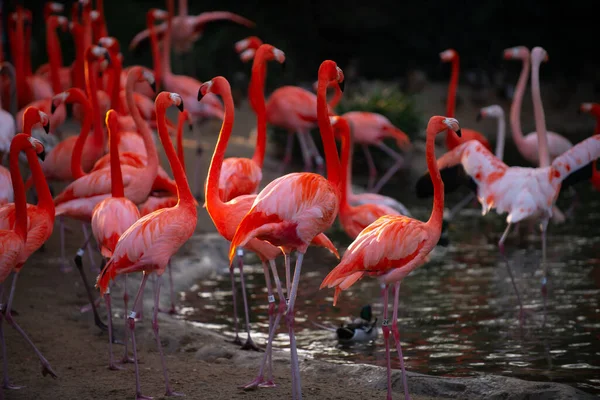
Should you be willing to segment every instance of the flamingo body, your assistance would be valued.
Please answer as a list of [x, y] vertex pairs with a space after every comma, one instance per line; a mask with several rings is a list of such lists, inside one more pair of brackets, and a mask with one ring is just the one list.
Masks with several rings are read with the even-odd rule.
[[12, 203], [14, 200], [14, 194], [12, 186], [12, 182], [10, 172], [6, 167], [0, 166], [0, 207], [8, 203]]
[[219, 190], [221, 199], [225, 202], [229, 201], [241, 195], [255, 193], [262, 179], [262, 170], [252, 159], [244, 158], [231, 157], [224, 160], [219, 181]]
[[358, 111], [352, 111], [341, 115], [349, 122], [352, 127], [353, 134], [353, 138], [356, 143], [362, 144], [373, 145], [378, 143], [387, 137], [393, 137], [397, 142], [398, 146], [402, 148], [408, 145], [409, 141], [406, 134], [392, 124], [387, 117], [377, 113]]
[[140, 218], [140, 212], [135, 204], [126, 198], [118, 197], [109, 197], [98, 203], [93, 209], [91, 222], [93, 234], [99, 245], [102, 256], [108, 258], [112, 257], [112, 255], [120, 236]]

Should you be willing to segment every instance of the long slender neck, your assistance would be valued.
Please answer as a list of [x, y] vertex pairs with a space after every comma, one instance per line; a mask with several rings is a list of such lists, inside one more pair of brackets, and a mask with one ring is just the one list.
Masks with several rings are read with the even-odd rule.
[[[155, 76], [156, 84], [156, 88], [157, 92], [161, 90], [160, 86], [162, 82], [162, 74], [163, 72], [161, 64], [161, 55], [157, 36], [153, 18], [149, 18], [147, 27], [149, 31], [151, 48], [153, 63], [153, 71]], [[163, 42], [163, 48], [166, 46]]]
[[266, 75], [266, 61], [262, 52], [257, 53], [252, 66], [252, 73], [249, 91], [249, 97], [250, 103], [256, 114], [257, 120], [257, 139], [255, 151], [252, 160], [262, 169], [266, 148], [266, 130], [267, 126], [264, 90]]
[[519, 149], [524, 149], [525, 144], [520, 119], [522, 107], [522, 101], [529, 76], [530, 68], [530, 56], [528, 55], [523, 61], [522, 69], [517, 83], [512, 103], [510, 109], [510, 121], [513, 139]]
[[14, 67], [11, 63], [7, 62], [2, 62], [2, 69], [7, 71], [9, 75], [10, 89], [10, 112], [14, 119], [17, 112], [17, 103], [16, 72]]
[[79, 102], [83, 107], [83, 119], [80, 131], [75, 143], [71, 159], [71, 170], [73, 179], [77, 179], [85, 175], [85, 173], [82, 168], [82, 155], [84, 146], [92, 126], [92, 113], [93, 115], [92, 107], [89, 100], [84, 97], [82, 97]]
[[75, 58], [72, 75], [73, 74], [74, 87], [77, 87], [83, 90], [85, 89], [85, 79], [84, 62], [85, 44], [83, 36], [83, 28], [80, 26], [73, 28], [73, 38], [75, 45]]
[[342, 97], [342, 92], [340, 88], [336, 85], [334, 88], [334, 93], [330, 101], [329, 102], [329, 106], [333, 109], [337, 108], [336, 107], [339, 103]]
[[499, 160], [503, 160], [504, 147], [505, 147], [506, 124], [504, 115], [503, 113], [497, 117], [497, 139], [496, 144], [495, 155]]
[[319, 76], [317, 94], [317, 119], [325, 154], [327, 171], [327, 178], [335, 187], [339, 187], [340, 183], [340, 164], [333, 131], [329, 120], [328, 111], [328, 107], [326, 99], [327, 81]]
[[434, 189], [434, 196], [432, 212], [427, 224], [427, 225], [432, 226], [435, 231], [441, 231], [444, 209], [444, 186], [435, 156], [435, 132], [428, 130], [426, 142], [426, 161], [433, 185]]
[[54, 221], [55, 211], [54, 202], [49, 187], [35, 151], [26, 151], [29, 165], [38, 197], [38, 208], [44, 210]]
[[174, 5], [173, 0], [168, 0], [168, 11], [167, 28], [165, 32], [163, 40], [162, 55], [162, 65], [163, 79], [167, 78], [167, 77], [172, 75], [171, 62], [170, 56], [171, 54], [171, 34], [173, 13]]
[[223, 214], [225, 205], [220, 196], [219, 191], [219, 180], [226, 149], [232, 131], [234, 119], [234, 104], [230, 91], [225, 91], [221, 94], [224, 104], [224, 118], [218, 140], [210, 164], [205, 192], [206, 205], [207, 211], [212, 215]]
[[181, 204], [195, 208], [195, 200], [191, 192], [186, 176], [185, 171], [177, 156], [176, 152], [168, 133], [168, 128], [166, 122], [166, 107], [164, 102], [157, 102], [156, 109], [156, 116], [158, 133], [170, 165], [177, 187], [179, 202]]
[[187, 111], [185, 111], [180, 113], [178, 117], [177, 134], [176, 138], [177, 144], [177, 155], [180, 162], [184, 171], [186, 170], [185, 161], [183, 141], [183, 127], [188, 117]]
[[[349, 133], [350, 137], [349, 142], [349, 153], [348, 160], [346, 166], [346, 185], [345, 189], [342, 185], [342, 189], [345, 190], [347, 198], [348, 200], [352, 195], [352, 166], [353, 160], [354, 146], [352, 138], [353, 133], [352, 126], [350, 122], [348, 122], [349, 126]], [[342, 161], [341, 168], [344, 168], [343, 159]], [[342, 150], [343, 153], [343, 147]]]
[[535, 120], [536, 130], [538, 137], [539, 167], [546, 167], [550, 165], [550, 159], [547, 140], [545, 117], [541, 96], [539, 76], [539, 72], [540, 62], [534, 62], [532, 66], [531, 77], [531, 87]]
[[94, 62], [90, 61], [86, 55], [85, 60], [85, 80], [88, 97], [91, 101], [93, 121], [93, 141], [94, 145], [103, 148], [104, 146], [104, 134], [99, 104], [97, 94], [97, 74]]
[[25, 187], [19, 167], [19, 154], [25, 143], [22, 144], [19, 142], [27, 140], [25, 136], [17, 136], [12, 142], [9, 158], [10, 171], [14, 194], [15, 211], [16, 215], [16, 221], [14, 231], [25, 243], [27, 236], [27, 205], [26, 200]]
[[111, 56], [112, 72], [110, 76], [111, 78], [111, 84], [110, 88], [111, 92], [111, 104], [114, 104], [113, 108], [120, 114], [122, 114], [124, 110], [121, 100], [120, 92], [121, 88], [121, 84], [122, 62], [118, 54], [113, 53]]
[[188, 14], [188, 0], [179, 0], [179, 16], [187, 16]]
[[108, 131], [110, 151], [111, 185], [111, 194], [113, 198], [120, 198], [124, 197], [124, 188], [121, 167], [119, 157], [118, 143], [119, 139], [118, 136], [119, 134], [118, 125], [115, 121], [110, 124]]
[[596, 123], [594, 131], [594, 135], [596, 135], [600, 134], [600, 106], [596, 106], [599, 108], [596, 110], [592, 109], [592, 115], [594, 115], [596, 119]]
[[348, 202], [349, 181], [350, 177], [351, 169], [349, 165], [351, 161], [351, 155], [350, 157], [351, 149], [353, 144], [350, 130], [347, 122], [338, 121], [339, 129], [341, 133], [341, 187], [342, 187], [340, 199], [340, 210], [346, 211], [351, 208]]
[[143, 139], [147, 155], [147, 164], [144, 170], [145, 173], [154, 180], [158, 170], [158, 154], [150, 131], [147, 123], [143, 119], [138, 108], [135, 103], [133, 94], [134, 90], [134, 86], [136, 79], [135, 77], [137, 73], [133, 68], [128, 74], [125, 91], [128, 108], [138, 130], [141, 134]]
[[[447, 99], [446, 116], [449, 117], [454, 117], [455, 113], [456, 101], [456, 95], [458, 83], [459, 75], [459, 57], [457, 53], [451, 61], [451, 76], [448, 89]], [[446, 144], [448, 148], [455, 147], [459, 142], [458, 138], [455, 133], [448, 129], [446, 132]]]
[[31, 53], [31, 26], [32, 24], [30, 20], [25, 29], [25, 48], [24, 46], [25, 52], [24, 63], [25, 73], [27, 77], [32, 76]]
[[59, 70], [62, 63], [62, 58], [60, 46], [56, 32], [56, 24], [47, 22], [46, 28], [47, 40], [46, 44], [49, 62], [51, 83], [54, 93], [58, 93], [62, 91], [60, 83]]
[[17, 5], [16, 14], [17, 17], [16, 22], [15, 34], [13, 38], [15, 46], [15, 64], [17, 75], [18, 102], [21, 104], [26, 100], [27, 92], [27, 88], [25, 82], [25, 78], [26, 76], [24, 66], [25, 59], [24, 50], [25, 45], [23, 40], [25, 34], [23, 25], [24, 21], [22, 7], [23, 6]]

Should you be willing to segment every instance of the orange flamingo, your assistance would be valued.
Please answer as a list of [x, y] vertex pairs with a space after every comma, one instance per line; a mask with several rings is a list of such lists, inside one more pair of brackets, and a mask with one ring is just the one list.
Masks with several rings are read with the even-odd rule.
[[384, 205], [374, 204], [365, 204], [357, 206], [353, 206], [348, 203], [347, 195], [347, 191], [342, 189], [347, 187], [348, 171], [346, 167], [349, 162], [349, 158], [352, 145], [349, 121], [344, 117], [334, 116], [330, 117], [331, 125], [337, 137], [341, 138], [341, 165], [342, 169], [341, 176], [341, 184], [342, 188], [340, 198], [339, 217], [342, 228], [351, 239], [355, 239], [358, 234], [365, 228], [381, 216], [386, 215], [390, 215], [401, 216], [395, 209]]
[[106, 293], [109, 283], [116, 275], [137, 272], [143, 272], [142, 281], [131, 311], [128, 315], [128, 323], [131, 334], [135, 362], [136, 384], [136, 399], [146, 398], [141, 392], [135, 333], [135, 318], [142, 304], [143, 292], [149, 275], [155, 272], [158, 277], [155, 283], [154, 305], [152, 326], [161, 358], [167, 395], [174, 395], [169, 383], [165, 361], [159, 336], [158, 313], [159, 292], [162, 276], [169, 260], [192, 235], [195, 231], [197, 219], [197, 209], [181, 163], [177, 160], [177, 156], [168, 134], [165, 119], [166, 109], [173, 104], [183, 110], [183, 100], [177, 93], [162, 92], [155, 99], [159, 136], [177, 184], [179, 201], [174, 207], [158, 210], [141, 218], [122, 234], [117, 243], [112, 256], [97, 279], [97, 286], [102, 294]]
[[340, 193], [340, 165], [333, 133], [328, 116], [329, 110], [326, 100], [326, 88], [333, 82], [343, 82], [344, 77], [341, 69], [332, 60], [325, 60], [320, 66], [318, 75], [319, 81], [317, 97], [317, 106], [318, 122], [323, 142], [327, 164], [327, 179], [316, 173], [294, 173], [283, 176], [271, 182], [258, 194], [251, 208], [241, 221], [231, 242], [229, 257], [231, 263], [237, 247], [243, 247], [251, 240], [255, 238], [267, 241], [283, 250], [286, 262], [286, 284], [289, 284], [289, 254], [296, 249], [297, 259], [291, 289], [288, 293], [289, 299], [286, 318], [289, 327], [292, 373], [292, 383], [294, 398], [301, 398], [301, 385], [294, 329], [294, 310], [303, 258], [308, 247], [315, 237], [331, 226], [338, 213]]
[[[583, 103], [580, 105], [579, 112], [591, 113], [596, 119], [596, 125], [594, 131], [594, 135], [600, 135], [600, 103]], [[592, 165], [592, 174], [591, 181], [593, 186], [595, 190], [600, 191], [600, 171], [597, 170], [596, 161], [594, 161]]]
[[[0, 340], [5, 363], [3, 387], [9, 389], [18, 389], [19, 387], [11, 385], [8, 376], [6, 357], [6, 345], [2, 325], [3, 317], [21, 335], [34, 350], [42, 365], [42, 372], [44, 376], [49, 374], [56, 379], [57, 376], [46, 359], [23, 330], [13, 318], [11, 312], [18, 274], [27, 258], [31, 253], [29, 244], [36, 242], [43, 238], [37, 236], [37, 225], [33, 227], [33, 221], [29, 222], [30, 226], [28, 230], [28, 210], [35, 212], [35, 207], [26, 203], [25, 187], [19, 168], [19, 153], [24, 150], [28, 160], [33, 169], [37, 163], [39, 175], [35, 175], [43, 180], [37, 159], [37, 152], [43, 153], [43, 144], [36, 139], [26, 134], [17, 134], [12, 142], [9, 157], [10, 157], [11, 175], [15, 197], [15, 203], [0, 208], [0, 212], [4, 214], [6, 209], [11, 209], [10, 216], [10, 226], [7, 226], [8, 218], [1, 218], [0, 235], [0, 283], [0, 296], [4, 288], [4, 283], [11, 272], [15, 272], [13, 278], [7, 305], [0, 315]], [[46, 190], [49, 192], [46, 184]]]
[[[434, 115], [430, 120], [427, 127], [426, 154], [427, 165], [432, 177], [435, 192], [432, 212], [428, 221], [424, 222], [403, 216], [382, 216], [363, 230], [348, 248], [341, 261], [323, 280], [321, 287], [335, 288], [334, 305], [336, 304], [340, 292], [347, 289], [365, 275], [378, 276], [384, 286], [383, 293], [384, 314], [382, 327], [386, 349], [388, 390], [387, 398], [392, 399], [390, 346], [389, 341], [390, 329], [400, 358], [405, 398], [409, 397], [397, 319], [401, 281], [412, 271], [426, 262], [429, 254], [439, 241], [442, 229], [444, 205], [444, 186], [435, 158], [435, 135], [451, 128], [460, 138], [461, 132], [457, 119]], [[394, 303], [391, 330], [388, 321], [388, 291], [391, 284], [394, 284]]]
[[[455, 117], [456, 99], [456, 95], [459, 77], [459, 57], [458, 52], [454, 49], [448, 49], [440, 53], [440, 58], [442, 62], [451, 62], [451, 74], [446, 103], [446, 115], [449, 117]], [[446, 146], [448, 150], [450, 150], [469, 140], [476, 140], [482, 143], [488, 150], [492, 151], [490, 143], [482, 133], [471, 129], [463, 128], [462, 131], [462, 137], [459, 139], [451, 130], [447, 130], [446, 141]]]
[[[123, 181], [116, 137], [118, 133], [118, 117], [116, 111], [110, 109], [106, 117], [106, 124], [108, 128], [111, 160], [110, 170], [111, 174], [111, 197], [103, 200], [94, 207], [91, 221], [92, 231], [100, 249], [102, 256], [108, 259], [112, 256], [119, 238], [122, 234], [140, 218], [140, 213], [136, 205], [124, 195]], [[114, 364], [112, 348], [113, 335], [112, 330], [112, 316], [110, 292], [107, 291], [104, 296], [108, 313], [109, 353], [109, 369], [113, 370], [120, 369]], [[93, 296], [89, 293], [90, 299], [93, 303]]]
[[[357, 144], [361, 145], [368, 164], [369, 172], [368, 191], [377, 193], [397, 171], [405, 165], [403, 157], [384, 143], [383, 139], [387, 137], [395, 139], [399, 148], [405, 151], [409, 151], [411, 147], [410, 139], [403, 131], [392, 124], [387, 117], [377, 113], [357, 111], [351, 111], [342, 115], [348, 122], [352, 128], [354, 140]], [[375, 185], [375, 181], [377, 172], [373, 158], [367, 146], [375, 146], [379, 148], [391, 157], [396, 161], [379, 180]]]

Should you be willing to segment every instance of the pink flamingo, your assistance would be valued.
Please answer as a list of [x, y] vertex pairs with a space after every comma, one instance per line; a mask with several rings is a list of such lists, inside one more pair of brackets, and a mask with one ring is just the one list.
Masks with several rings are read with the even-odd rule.
[[[507, 226], [498, 244], [505, 261], [520, 306], [520, 319], [522, 323], [523, 311], [522, 302], [504, 248], [504, 243], [512, 225], [524, 220], [540, 221], [542, 248], [542, 266], [543, 270], [542, 291], [545, 305], [547, 292], [546, 236], [548, 222], [552, 215], [555, 202], [561, 189], [571, 185], [581, 178], [574, 173], [589, 164], [600, 156], [600, 135], [595, 135], [579, 143], [559, 157], [555, 158], [549, 166], [535, 168], [509, 167], [489, 152], [486, 148], [476, 141], [469, 141], [442, 156], [437, 162], [446, 183], [446, 191], [453, 191], [460, 183], [465, 183], [475, 190], [484, 215], [493, 209], [499, 214], [509, 213], [506, 218]], [[539, 85], [539, 66], [546, 56], [545, 49], [536, 46], [531, 52], [532, 66], [532, 85]], [[536, 124], [541, 160], [548, 157], [548, 152], [545, 127], [543, 123]], [[431, 182], [429, 175], [425, 175], [417, 183], [417, 196], [422, 197], [429, 195]]]
[[401, 215], [394, 209], [384, 205], [372, 204], [366, 204], [357, 206], [353, 206], [348, 203], [347, 190], [342, 189], [347, 187], [348, 173], [348, 168], [345, 168], [349, 162], [350, 155], [352, 144], [349, 121], [344, 116], [334, 116], [330, 118], [331, 125], [337, 137], [341, 138], [341, 184], [342, 188], [340, 197], [339, 218], [342, 227], [348, 236], [353, 240], [365, 228], [381, 216], [386, 215], [393, 215], [397, 216]]
[[131, 311], [127, 317], [133, 345], [136, 379], [136, 399], [148, 399], [141, 392], [135, 333], [135, 318], [142, 305], [142, 297], [149, 274], [156, 273], [158, 278], [155, 283], [154, 304], [152, 327], [161, 358], [167, 396], [177, 394], [171, 390], [159, 335], [158, 314], [160, 284], [166, 267], [170, 259], [195, 231], [197, 219], [197, 209], [182, 166], [177, 159], [177, 155], [169, 137], [164, 119], [167, 107], [174, 105], [183, 110], [183, 100], [177, 93], [162, 92], [155, 99], [159, 136], [177, 184], [179, 201], [176, 206], [158, 210], [141, 218], [122, 234], [117, 243], [112, 256], [97, 279], [97, 286], [104, 296], [110, 282], [116, 275], [137, 272], [143, 272], [142, 281]]
[[[106, 124], [108, 128], [111, 160], [110, 170], [111, 174], [111, 197], [104, 199], [94, 207], [91, 220], [93, 234], [99, 246], [102, 256], [108, 259], [112, 256], [119, 238], [122, 234], [140, 218], [140, 213], [136, 205], [124, 195], [123, 181], [116, 137], [118, 133], [118, 117], [116, 111], [110, 109], [106, 117]], [[105, 292], [104, 297], [108, 314], [109, 350], [109, 369], [113, 370], [120, 369], [114, 364], [112, 346], [113, 337], [112, 328], [112, 316], [110, 292]], [[93, 299], [90, 293], [92, 303]]]
[[[368, 191], [377, 193], [397, 171], [405, 165], [403, 157], [384, 143], [383, 139], [387, 137], [393, 138], [397, 143], [398, 147], [406, 151], [411, 150], [411, 145], [409, 137], [401, 130], [393, 125], [387, 117], [377, 113], [357, 111], [351, 111], [342, 115], [348, 122], [352, 128], [353, 135], [355, 142], [361, 146], [367, 160], [369, 171]], [[376, 184], [375, 183], [377, 172], [373, 158], [367, 146], [375, 146], [379, 148], [395, 160], [395, 164], [389, 168]]]
[[[199, 98], [210, 92], [221, 95], [225, 104], [225, 117], [214, 154], [210, 165], [205, 194], [207, 211], [220, 234], [227, 240], [231, 240], [240, 222], [250, 209], [256, 198], [255, 194], [238, 196], [228, 201], [224, 201], [218, 182], [222, 172], [225, 151], [230, 137], [234, 118], [234, 109], [230, 86], [227, 80], [222, 77], [216, 77], [201, 86], [198, 94]], [[270, 264], [277, 285], [279, 279], [276, 273], [274, 260], [282, 251], [267, 242], [255, 239], [249, 241], [245, 248], [256, 253], [262, 260], [269, 296], [272, 295], [267, 263]], [[238, 253], [239, 266], [246, 320], [246, 326], [248, 337], [242, 349], [258, 349], [251, 338], [249, 324], [249, 315], [246, 294], [242, 255], [239, 248]], [[235, 283], [233, 273], [234, 268], [230, 267], [230, 275], [232, 286], [234, 309], [234, 321], [236, 336], [234, 342], [241, 345], [238, 333]], [[337, 251], [331, 242], [323, 233], [313, 239], [312, 243], [325, 247], [337, 256]], [[270, 297], [269, 303], [270, 326], [269, 330], [270, 334], [265, 356], [270, 356], [272, 335], [274, 332], [272, 319], [274, 311], [274, 298]], [[263, 374], [264, 360], [258, 378], [251, 384], [246, 386], [251, 387], [264, 384]], [[273, 381], [270, 373], [268, 381]]]
[[[365, 275], [378, 276], [384, 288], [383, 293], [384, 314], [382, 327], [386, 349], [388, 390], [387, 399], [392, 399], [390, 346], [389, 341], [391, 330], [400, 361], [405, 398], [410, 399], [409, 394], [397, 320], [399, 301], [400, 285], [403, 279], [415, 269], [425, 263], [431, 250], [437, 245], [441, 234], [444, 209], [444, 186], [435, 158], [435, 136], [451, 128], [460, 138], [461, 132], [457, 119], [434, 115], [429, 121], [427, 129], [426, 150], [426, 158], [429, 172], [433, 178], [434, 196], [432, 212], [428, 221], [424, 222], [404, 216], [383, 216], [362, 230], [347, 250], [341, 261], [325, 278], [319, 288], [335, 287], [334, 306], [341, 291], [347, 289]], [[391, 284], [394, 284], [394, 302], [391, 328], [388, 322], [388, 291]]]
[[[596, 125], [594, 131], [594, 135], [600, 135], [600, 103], [583, 103], [580, 105], [579, 112], [589, 113], [596, 117]], [[596, 165], [596, 161], [594, 161], [592, 165], [592, 174], [591, 181], [593, 186], [595, 190], [600, 191], [600, 171], [598, 171]]]
[[233, 45], [237, 53], [240, 54], [240, 58], [243, 62], [247, 62], [253, 59], [256, 53], [256, 50], [264, 43], [259, 37], [255, 36], [250, 36], [241, 40], [240, 40]]
[[[7, 305], [0, 315], [0, 339], [4, 362], [4, 374], [3, 387], [9, 389], [18, 389], [19, 387], [11, 385], [8, 377], [6, 345], [2, 325], [3, 317], [21, 335], [34, 350], [42, 365], [42, 372], [44, 376], [48, 374], [55, 378], [57, 377], [47, 360], [37, 348], [25, 332], [13, 318], [11, 312], [18, 274], [27, 258], [31, 254], [30, 250], [32, 242], [39, 242], [43, 237], [36, 237], [37, 226], [33, 227], [33, 221], [29, 222], [31, 226], [28, 230], [28, 208], [35, 212], [35, 206], [31, 206], [26, 203], [25, 187], [19, 166], [19, 153], [24, 150], [32, 168], [37, 162], [37, 152], [41, 150], [43, 155], [43, 147], [42, 143], [26, 134], [17, 134], [12, 142], [9, 157], [10, 157], [11, 175], [15, 197], [15, 203], [6, 205], [0, 209], [4, 215], [6, 208], [10, 209], [10, 223], [8, 218], [2, 218], [0, 229], [0, 283], [1, 281], [0, 292], [4, 290], [4, 283], [11, 272], [15, 272], [13, 278]], [[38, 173], [37, 177], [43, 179], [43, 175]]]
[[320, 66], [318, 75], [319, 81], [317, 101], [318, 124], [321, 132], [327, 164], [327, 179], [316, 173], [294, 173], [283, 176], [271, 182], [258, 194], [251, 208], [241, 221], [231, 242], [229, 258], [232, 261], [238, 247], [243, 247], [251, 240], [255, 238], [267, 241], [283, 250], [286, 262], [286, 283], [289, 287], [290, 277], [289, 271], [291, 251], [296, 250], [297, 257], [291, 291], [288, 291], [289, 300], [286, 315], [286, 321], [289, 328], [291, 355], [293, 397], [298, 399], [302, 398], [300, 377], [294, 329], [294, 310], [303, 258], [308, 247], [315, 237], [331, 226], [338, 213], [340, 193], [340, 165], [333, 133], [328, 116], [329, 110], [326, 100], [326, 88], [333, 82], [342, 82], [344, 78], [343, 73], [336, 63], [326, 59]]

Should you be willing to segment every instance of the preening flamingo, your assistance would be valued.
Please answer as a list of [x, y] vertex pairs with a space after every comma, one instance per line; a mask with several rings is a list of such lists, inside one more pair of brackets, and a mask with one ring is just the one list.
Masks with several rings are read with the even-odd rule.
[[348, 203], [347, 194], [347, 190], [343, 189], [347, 187], [348, 173], [348, 169], [344, 167], [348, 166], [352, 144], [349, 120], [342, 116], [334, 116], [329, 118], [336, 137], [341, 138], [341, 192], [339, 210], [339, 218], [342, 228], [351, 239], [355, 239], [358, 234], [366, 227], [383, 215], [393, 215], [397, 216], [402, 215], [394, 209], [384, 205], [372, 204], [366, 204], [357, 206], [353, 206]]
[[128, 323], [131, 334], [135, 362], [136, 384], [136, 399], [146, 398], [141, 392], [135, 332], [135, 318], [140, 309], [145, 285], [150, 274], [156, 273], [153, 316], [152, 325], [161, 360], [166, 386], [166, 395], [176, 394], [170, 388], [161, 342], [159, 336], [158, 313], [159, 293], [162, 276], [170, 259], [195, 231], [197, 219], [197, 209], [182, 166], [178, 159], [164, 122], [166, 109], [173, 104], [183, 111], [183, 100], [177, 93], [161, 92], [155, 100], [159, 136], [177, 184], [179, 201], [176, 206], [158, 210], [141, 218], [122, 234], [117, 243], [112, 256], [97, 279], [97, 286], [102, 294], [106, 293], [109, 283], [116, 275], [137, 272], [143, 272], [142, 281], [131, 311], [128, 315]]
[[255, 36], [250, 36], [241, 40], [240, 40], [234, 44], [235, 51], [240, 55], [240, 59], [244, 62], [247, 62], [254, 58], [256, 51], [263, 43], [263, 42], [259, 37]]
[[[509, 213], [506, 218], [507, 226], [498, 244], [505, 261], [516, 293], [520, 308], [520, 319], [522, 323], [523, 305], [504, 248], [504, 243], [513, 224], [528, 219], [540, 221], [542, 248], [542, 292], [545, 305], [547, 292], [546, 238], [547, 224], [553, 213], [553, 207], [561, 189], [571, 185], [575, 182], [590, 177], [574, 173], [579, 170], [591, 171], [592, 162], [600, 156], [600, 135], [595, 135], [579, 143], [557, 158], [547, 167], [530, 168], [520, 167], [509, 167], [493, 155], [477, 141], [469, 141], [442, 156], [438, 161], [445, 184], [445, 191], [450, 192], [463, 183], [475, 190], [484, 215], [493, 209], [499, 214]], [[545, 50], [536, 46], [532, 51], [532, 83], [537, 85], [538, 69], [546, 55]], [[417, 181], [417, 196], [424, 197], [432, 195], [430, 175], [426, 175]], [[548, 156], [547, 143], [543, 124], [537, 124], [537, 132], [539, 136], [540, 160]]]
[[[589, 113], [596, 118], [596, 124], [593, 135], [600, 135], [600, 103], [581, 103], [579, 110], [580, 114], [582, 112]], [[592, 174], [591, 181], [593, 186], [595, 190], [600, 191], [600, 171], [598, 171], [596, 161], [594, 161], [592, 167]]]
[[[330, 227], [336, 218], [339, 208], [340, 188], [340, 165], [335, 140], [328, 116], [329, 110], [326, 100], [326, 88], [333, 82], [343, 82], [344, 76], [342, 71], [332, 60], [325, 60], [320, 66], [318, 75], [319, 81], [317, 100], [317, 111], [319, 128], [321, 132], [327, 164], [327, 180], [321, 175], [313, 173], [292, 173], [276, 179], [270, 183], [258, 194], [251, 208], [240, 223], [231, 242], [229, 257], [231, 263], [235, 255], [237, 248], [246, 246], [253, 238], [267, 241], [283, 250], [286, 262], [286, 282], [289, 300], [286, 315], [290, 338], [293, 398], [301, 399], [301, 386], [297, 351], [294, 330], [294, 310], [303, 258], [308, 247], [315, 237]], [[290, 291], [289, 254], [296, 249], [297, 259]]]
[[[45, 191], [41, 189], [45, 181], [37, 159], [38, 153], [43, 157], [43, 144], [29, 135], [22, 133], [15, 136], [12, 142], [10, 150], [10, 164], [11, 178], [16, 202], [0, 207], [0, 283], [0, 296], [4, 288], [4, 283], [9, 274], [14, 271], [9, 297], [6, 307], [0, 315], [0, 338], [4, 361], [4, 388], [18, 388], [9, 383], [6, 358], [6, 346], [2, 326], [2, 318], [6, 320], [27, 342], [34, 350], [42, 365], [42, 374], [57, 377], [49, 363], [20, 326], [13, 318], [11, 312], [18, 275], [28, 257], [44, 243], [52, 232], [53, 216], [52, 210], [46, 207], [52, 207], [51, 197], [46, 183]], [[40, 201], [39, 206], [27, 205], [26, 200], [24, 183], [19, 168], [19, 155], [20, 151], [25, 151], [31, 168], [35, 171], [36, 183], [39, 183]]]
[[[362, 147], [367, 161], [369, 170], [368, 191], [377, 193], [397, 171], [405, 165], [405, 161], [403, 157], [384, 143], [383, 139], [388, 137], [394, 139], [397, 143], [398, 147], [406, 151], [410, 151], [411, 147], [410, 139], [403, 131], [392, 124], [387, 117], [377, 113], [358, 111], [352, 111], [341, 115], [347, 120], [351, 127], [354, 141]], [[373, 158], [369, 150], [368, 146], [376, 146], [396, 161], [377, 182], [375, 182], [377, 172]]]
[[[435, 138], [437, 134], [450, 129], [460, 137], [461, 131], [457, 119], [434, 115], [429, 121], [427, 129], [426, 148], [426, 158], [428, 169], [433, 178], [434, 198], [432, 212], [428, 221], [424, 222], [403, 216], [383, 216], [362, 230], [346, 251], [341, 261], [325, 278], [320, 287], [335, 287], [334, 306], [341, 291], [347, 289], [366, 275], [378, 276], [383, 286], [383, 302], [384, 306], [382, 328], [386, 350], [387, 364], [388, 400], [392, 397], [390, 345], [390, 329], [397, 349], [401, 367], [405, 398], [410, 399], [409, 394], [397, 320], [399, 301], [400, 285], [403, 279], [415, 269], [426, 262], [431, 251], [438, 243], [442, 228], [444, 208], [444, 186], [435, 158]], [[388, 321], [388, 291], [390, 285], [394, 285], [394, 302], [391, 328]]]
[[[536, 131], [523, 135], [521, 124], [521, 116], [522, 102], [528, 79], [529, 79], [531, 63], [531, 55], [529, 49], [524, 46], [517, 46], [504, 50], [504, 59], [511, 60], [522, 60], [522, 69], [516, 86], [514, 95], [510, 109], [510, 121], [512, 137], [519, 152], [528, 162], [535, 166], [545, 166], [540, 164], [540, 156], [538, 138]], [[573, 145], [568, 139], [554, 132], [546, 131], [550, 161], [570, 149]], [[534, 89], [532, 81], [532, 98], [535, 103], [541, 104], [541, 97], [539, 94], [539, 87]], [[536, 125], [538, 119], [536, 116]]]
[[[140, 213], [136, 205], [124, 195], [123, 180], [117, 142], [118, 128], [118, 115], [112, 108], [106, 115], [106, 124], [108, 128], [111, 162], [110, 170], [111, 176], [111, 197], [104, 199], [94, 207], [91, 220], [92, 231], [103, 257], [108, 258], [112, 257], [114, 251], [119, 238], [124, 232], [140, 218]], [[110, 291], [104, 294], [108, 315], [109, 349], [109, 369], [115, 370], [119, 368], [114, 364], [112, 348], [113, 335], [112, 326], [112, 317]], [[93, 302], [93, 296], [89, 293], [90, 301]]]

